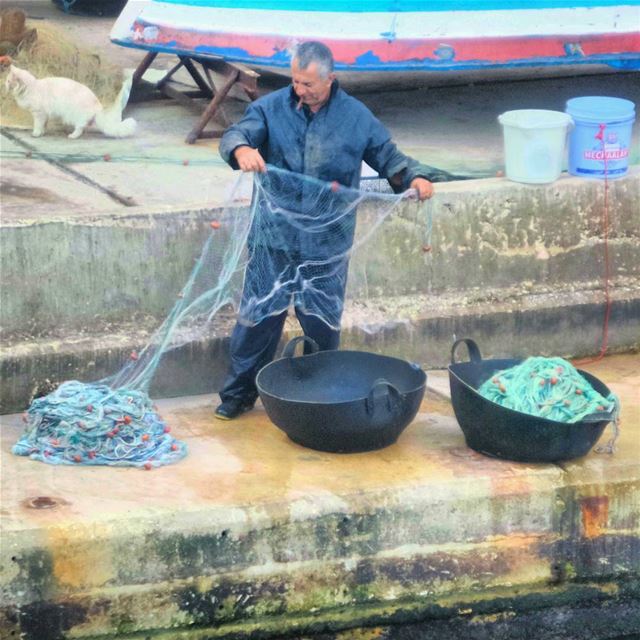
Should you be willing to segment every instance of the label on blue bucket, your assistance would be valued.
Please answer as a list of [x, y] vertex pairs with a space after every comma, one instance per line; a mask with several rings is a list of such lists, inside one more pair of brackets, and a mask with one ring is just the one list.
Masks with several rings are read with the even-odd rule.
[[573, 117], [575, 125], [569, 139], [569, 172], [574, 175], [601, 178], [622, 176], [627, 172], [633, 122], [635, 118], [634, 104], [626, 99], [599, 97], [574, 98], [567, 102], [567, 112]]

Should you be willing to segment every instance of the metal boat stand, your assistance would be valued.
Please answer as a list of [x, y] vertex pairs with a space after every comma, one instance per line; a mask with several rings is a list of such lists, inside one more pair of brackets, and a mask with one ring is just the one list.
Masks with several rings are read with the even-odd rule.
[[[241, 64], [228, 62], [220, 58], [206, 58], [182, 55], [178, 55], [179, 62], [173, 67], [153, 86], [165, 96], [174, 99], [190, 108], [197, 106], [195, 98], [206, 98], [210, 101], [202, 113], [198, 122], [189, 133], [184, 141], [191, 145], [201, 138], [220, 138], [224, 130], [215, 129], [204, 131], [205, 127], [214, 116], [220, 116], [225, 128], [229, 124], [222, 108], [223, 102], [234, 85], [242, 89], [251, 101], [258, 97], [258, 73]], [[186, 69], [199, 89], [179, 90], [172, 78], [182, 66]], [[143, 82], [142, 77], [158, 54], [158, 52], [148, 52], [133, 74], [133, 88]], [[200, 65], [202, 72], [197, 69], [196, 64]]]

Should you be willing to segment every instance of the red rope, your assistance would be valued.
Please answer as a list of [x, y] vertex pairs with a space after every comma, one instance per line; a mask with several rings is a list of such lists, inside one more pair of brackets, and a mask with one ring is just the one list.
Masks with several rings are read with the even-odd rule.
[[604, 278], [605, 310], [600, 350], [597, 356], [589, 359], [574, 362], [574, 364], [582, 365], [597, 362], [605, 356], [608, 348], [608, 333], [609, 321], [612, 303], [610, 295], [610, 290], [611, 268], [609, 256], [608, 238], [609, 228], [609, 194], [608, 165], [605, 144], [605, 134], [606, 124], [599, 124], [599, 131], [596, 135], [595, 138], [601, 141], [604, 165], [604, 203], [602, 217], [602, 221], [604, 245], [604, 253], [605, 273]]

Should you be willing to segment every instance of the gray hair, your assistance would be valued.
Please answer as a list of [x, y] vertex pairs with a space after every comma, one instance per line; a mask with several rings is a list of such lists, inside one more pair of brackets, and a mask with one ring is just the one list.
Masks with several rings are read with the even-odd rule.
[[334, 69], [334, 59], [331, 51], [327, 46], [320, 42], [316, 41], [308, 41], [297, 45], [294, 49], [292, 58], [297, 60], [299, 68], [303, 70], [307, 69], [311, 63], [316, 63], [320, 76], [326, 78]]

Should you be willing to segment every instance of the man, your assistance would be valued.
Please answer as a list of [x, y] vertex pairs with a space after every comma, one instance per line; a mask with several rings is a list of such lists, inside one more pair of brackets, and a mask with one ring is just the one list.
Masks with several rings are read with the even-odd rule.
[[[274, 92], [252, 103], [241, 120], [226, 131], [220, 142], [220, 156], [234, 168], [247, 172], [265, 172], [268, 164], [285, 170], [353, 188], [358, 188], [363, 160], [389, 182], [396, 193], [414, 188], [421, 201], [430, 198], [434, 192], [432, 182], [450, 179], [450, 174], [421, 164], [397, 150], [386, 129], [363, 104], [340, 89], [333, 70], [333, 55], [324, 44], [312, 41], [298, 45], [291, 64], [292, 86]], [[216, 410], [216, 418], [230, 420], [252, 408], [257, 398], [255, 378], [259, 369], [274, 358], [287, 314], [286, 309], [276, 315], [268, 315], [254, 326], [237, 322], [231, 340], [231, 367], [220, 395], [222, 402]], [[314, 314], [305, 312], [303, 305], [296, 304], [295, 311], [304, 333], [316, 342], [322, 350], [338, 348], [340, 332]], [[277, 241], [249, 242], [249, 251], [252, 258], [259, 252], [266, 252], [278, 269], [286, 267], [285, 261], [298, 262], [308, 259], [308, 249], [293, 249], [281, 245], [290, 241], [285, 234]], [[348, 260], [344, 259], [339, 265], [333, 264], [330, 277], [319, 278], [332, 296], [343, 300]], [[244, 302], [260, 288], [261, 275], [256, 265], [266, 263], [251, 259], [247, 267], [243, 296]], [[346, 233], [346, 243], [333, 248], [338, 255], [350, 246], [351, 239]], [[326, 256], [313, 255], [312, 259], [331, 258], [330, 249]]]

